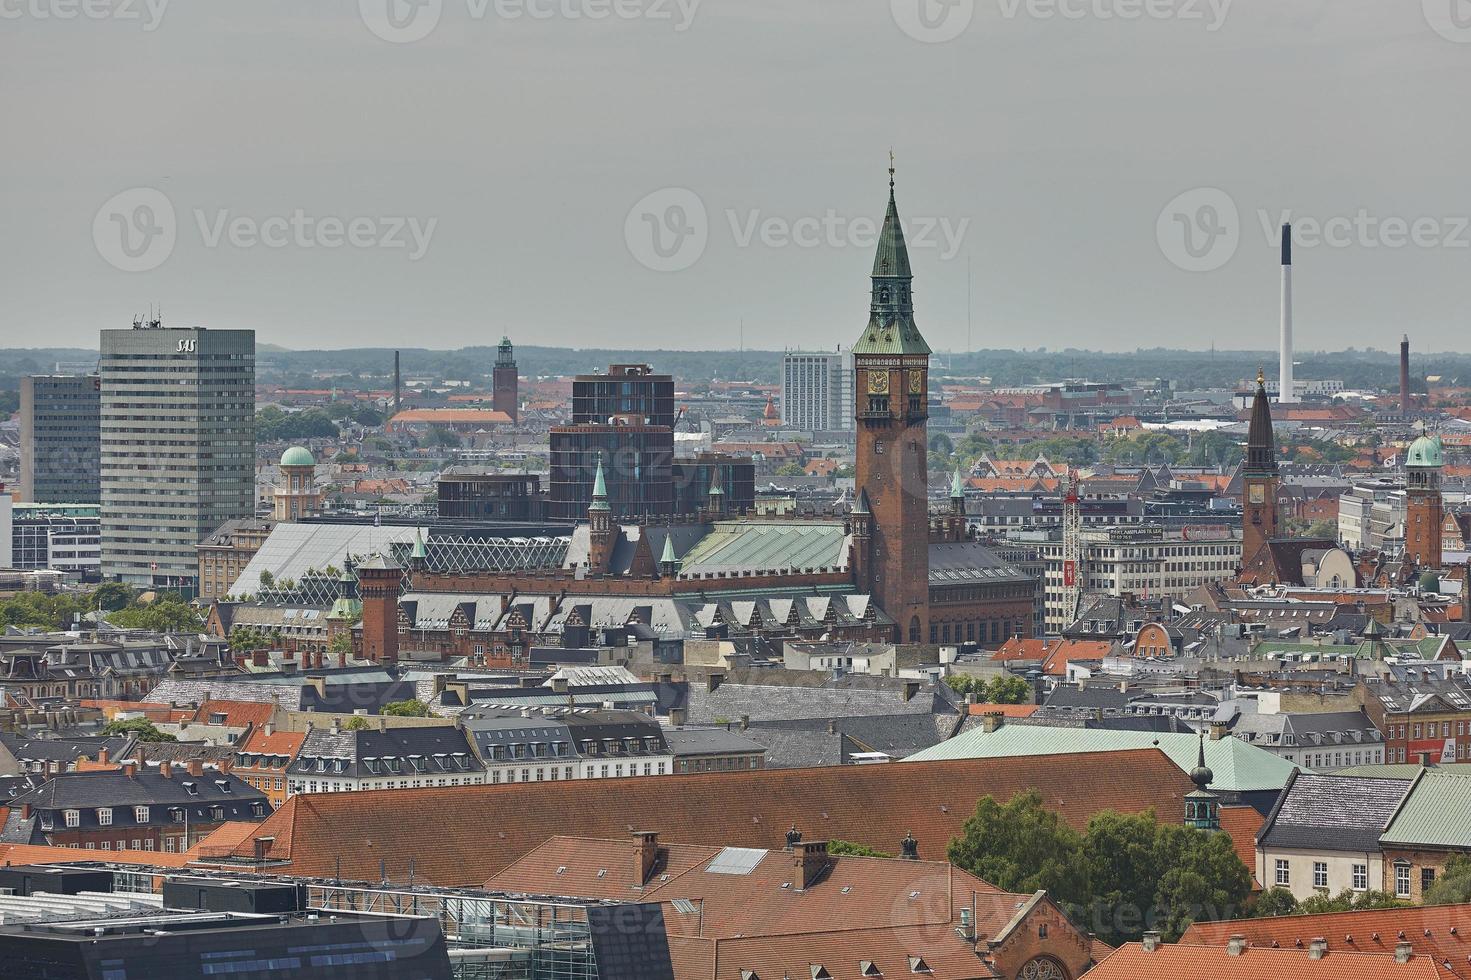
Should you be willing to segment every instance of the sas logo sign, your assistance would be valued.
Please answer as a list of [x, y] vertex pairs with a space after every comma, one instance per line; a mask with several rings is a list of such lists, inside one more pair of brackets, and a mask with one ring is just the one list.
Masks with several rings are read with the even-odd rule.
[[196, 351], [197, 339], [180, 339], [177, 344], [177, 352], [182, 353], [193, 353]]

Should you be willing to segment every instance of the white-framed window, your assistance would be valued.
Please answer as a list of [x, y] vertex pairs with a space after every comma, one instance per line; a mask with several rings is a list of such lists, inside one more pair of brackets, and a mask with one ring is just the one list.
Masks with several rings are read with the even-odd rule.
[[80, 823], [80, 811], [74, 809], [64, 810], [64, 823], [66, 827], [78, 827]]
[[110, 826], [113, 821], [113, 813], [111, 808], [97, 808], [97, 818], [99, 826]]
[[135, 822], [139, 824], [146, 824], [149, 820], [149, 807], [145, 806], [135, 806]]
[[1285, 859], [1277, 859], [1275, 862], [1275, 885], [1280, 886], [1286, 886], [1290, 885], [1290, 868], [1289, 861]]
[[1315, 861], [1313, 865], [1313, 887], [1316, 889], [1326, 889], [1328, 886], [1328, 867], [1327, 862]]
[[1357, 863], [1352, 866], [1352, 888], [1356, 891], [1366, 891], [1368, 888], [1368, 864]]
[[1394, 866], [1394, 884], [1396, 897], [1403, 898], [1409, 898], [1411, 891], [1410, 864], [1401, 861]]

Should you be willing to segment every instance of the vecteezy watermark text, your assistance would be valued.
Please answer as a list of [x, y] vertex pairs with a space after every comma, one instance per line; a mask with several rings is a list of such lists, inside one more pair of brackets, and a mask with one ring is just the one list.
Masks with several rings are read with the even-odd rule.
[[[404, 250], [409, 261], [419, 261], [427, 252], [439, 219], [390, 215], [358, 216], [313, 215], [299, 208], [284, 214], [260, 215], [237, 214], [231, 210], [194, 208], [190, 213], [201, 244], [204, 248], [334, 249], [338, 248]], [[132, 273], [159, 268], [172, 254], [179, 238], [179, 223], [174, 205], [167, 195], [154, 188], [132, 188], [113, 196], [93, 215], [93, 242], [100, 256], [115, 268]]]
[[162, 20], [170, 0], [0, 0], [0, 19], [7, 20], [67, 21], [79, 20], [138, 22], [145, 32], [155, 31]]
[[[1362, 207], [1350, 213], [1325, 216], [1300, 215], [1288, 210], [1272, 211], [1261, 207], [1255, 213], [1266, 246], [1273, 247], [1279, 240], [1281, 225], [1292, 224], [1292, 242], [1297, 249], [1329, 248], [1334, 249], [1471, 249], [1471, 216], [1383, 215]], [[1242, 242], [1243, 224], [1238, 206], [1230, 195], [1218, 188], [1196, 188], [1175, 196], [1158, 214], [1155, 234], [1161, 251], [1171, 263], [1188, 272], [1210, 272], [1225, 266], [1235, 255]]]
[[[712, 223], [702, 198], [687, 188], [664, 188], [643, 197], [629, 210], [624, 223], [625, 242], [632, 256], [650, 270], [666, 272], [689, 269], [703, 256], [712, 234]], [[762, 210], [727, 208], [721, 213], [732, 243], [739, 248], [760, 247], [774, 249], [856, 248], [870, 251], [877, 246], [882, 229], [881, 222], [870, 216], [847, 217], [830, 208], [821, 214], [793, 216], [771, 214]], [[941, 260], [948, 261], [960, 253], [971, 219], [912, 217], [901, 222], [910, 251], [937, 250]]]
[[[670, 24], [675, 32], [681, 33], [689, 29], [703, 0], [462, 0], [469, 20], [530, 21], [567, 20], [571, 21], [644, 20]], [[411, 43], [425, 38], [435, 30], [444, 14], [445, 0], [358, 0], [360, 18], [371, 33], [382, 40], [394, 43]]]
[[[1151, 20], [1201, 23], [1207, 32], [1215, 33], [1224, 25], [1234, 0], [994, 0], [999, 15], [1005, 20], [1030, 19], [1040, 21], [1064, 20], [1069, 21], [1093, 20], [1102, 22]], [[957, 38], [969, 28], [976, 15], [978, 0], [890, 0], [891, 16], [903, 32], [914, 39], [929, 43], [942, 43]]]

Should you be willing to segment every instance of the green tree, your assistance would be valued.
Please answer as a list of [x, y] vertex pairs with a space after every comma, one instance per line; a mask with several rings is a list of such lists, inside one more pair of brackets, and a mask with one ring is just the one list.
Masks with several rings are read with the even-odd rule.
[[90, 602], [93, 609], [99, 606], [105, 611], [115, 611], [126, 607], [134, 601], [136, 593], [130, 586], [122, 583], [111, 582], [102, 584], [93, 591]]
[[1031, 686], [1025, 679], [1012, 675], [993, 678], [986, 686], [985, 696], [988, 703], [1017, 705], [1030, 703], [1033, 698], [1033, 691]]
[[354, 652], [354, 645], [352, 633], [346, 631], [335, 634], [328, 644], [328, 653], [337, 658], [345, 657], [350, 659]]
[[390, 716], [419, 717], [427, 717], [430, 713], [427, 705], [419, 699], [411, 699], [403, 701], [388, 703], [383, 707], [382, 714]]
[[166, 592], [160, 594], [153, 602], [146, 604], [133, 604], [108, 616], [109, 622], [124, 629], [136, 629], [160, 632], [196, 632], [204, 626], [204, 621], [198, 610], [192, 606], [176, 593]]
[[1158, 827], [1153, 811], [1128, 815], [1107, 811], [1094, 815], [1086, 829], [1085, 870], [1091, 886], [1088, 921], [1103, 941], [1115, 944], [1142, 933], [1149, 911], [1155, 904], [1155, 894], [1162, 868], [1162, 856], [1157, 849]]
[[943, 433], [937, 432], [930, 436], [928, 443], [928, 448], [931, 453], [938, 454], [947, 457], [955, 453], [955, 447], [949, 436]]
[[1290, 890], [1279, 887], [1274, 887], [1263, 892], [1256, 902], [1252, 912], [1252, 917], [1271, 917], [1297, 914], [1300, 905]]
[[865, 857], [892, 858], [892, 854], [877, 850], [862, 844], [841, 840], [829, 840], [827, 848], [828, 853], [832, 855], [861, 856]]
[[366, 717], [359, 715], [354, 715], [342, 726], [345, 730], [350, 731], [368, 730], [372, 728], [372, 724]]
[[273, 587], [275, 583], [274, 574], [268, 570], [262, 570], [259, 574], [259, 586], [264, 589], [269, 589]]
[[805, 469], [799, 464], [794, 462], [785, 464], [780, 467], [775, 471], [775, 475], [779, 476], [790, 477], [805, 476]]
[[272, 645], [270, 637], [264, 632], [254, 627], [246, 626], [235, 626], [230, 631], [228, 638], [228, 643], [231, 650], [237, 653], [249, 653], [259, 650], [269, 649]]
[[1431, 887], [1423, 894], [1423, 905], [1444, 905], [1471, 902], [1471, 858], [1461, 855], [1453, 855], [1447, 861], [1442, 873]]
[[1055, 901], [1076, 906], [1086, 905], [1088, 894], [1082, 836], [1066, 824], [1057, 813], [1043, 807], [1040, 792], [1029, 789], [1002, 805], [989, 795], [979, 801], [974, 814], [966, 820], [961, 835], [950, 842], [946, 853], [951, 863], [1008, 892], [1029, 893], [1045, 888]]
[[1155, 846], [1162, 871], [1155, 893], [1155, 925], [1167, 941], [1174, 942], [1194, 921], [1230, 919], [1237, 914], [1250, 892], [1252, 876], [1235, 851], [1230, 835], [1202, 831], [1177, 824], [1164, 824], [1159, 826]]
[[139, 741], [148, 743], [177, 742], [177, 738], [173, 735], [162, 732], [151, 722], [146, 719], [119, 720], [111, 722], [102, 729], [102, 735], [135, 735]]
[[1383, 891], [1370, 891], [1356, 893], [1349, 889], [1345, 889], [1336, 896], [1331, 896], [1325, 892], [1321, 892], [1302, 901], [1297, 908], [1298, 914], [1318, 914], [1403, 907], [1409, 904]]

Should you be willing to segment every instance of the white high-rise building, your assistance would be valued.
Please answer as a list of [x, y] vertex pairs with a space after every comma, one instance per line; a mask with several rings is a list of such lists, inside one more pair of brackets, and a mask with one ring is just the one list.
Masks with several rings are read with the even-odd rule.
[[103, 575], [137, 586], [193, 589], [198, 582], [198, 543], [225, 522], [255, 514], [254, 465], [255, 331], [166, 328], [156, 321], [101, 332], [100, 385], [101, 562]]
[[783, 369], [782, 422], [787, 427], [812, 432], [852, 430], [854, 422], [853, 389], [853, 358], [851, 352], [840, 348], [834, 352], [813, 352], [791, 351], [784, 355]]

